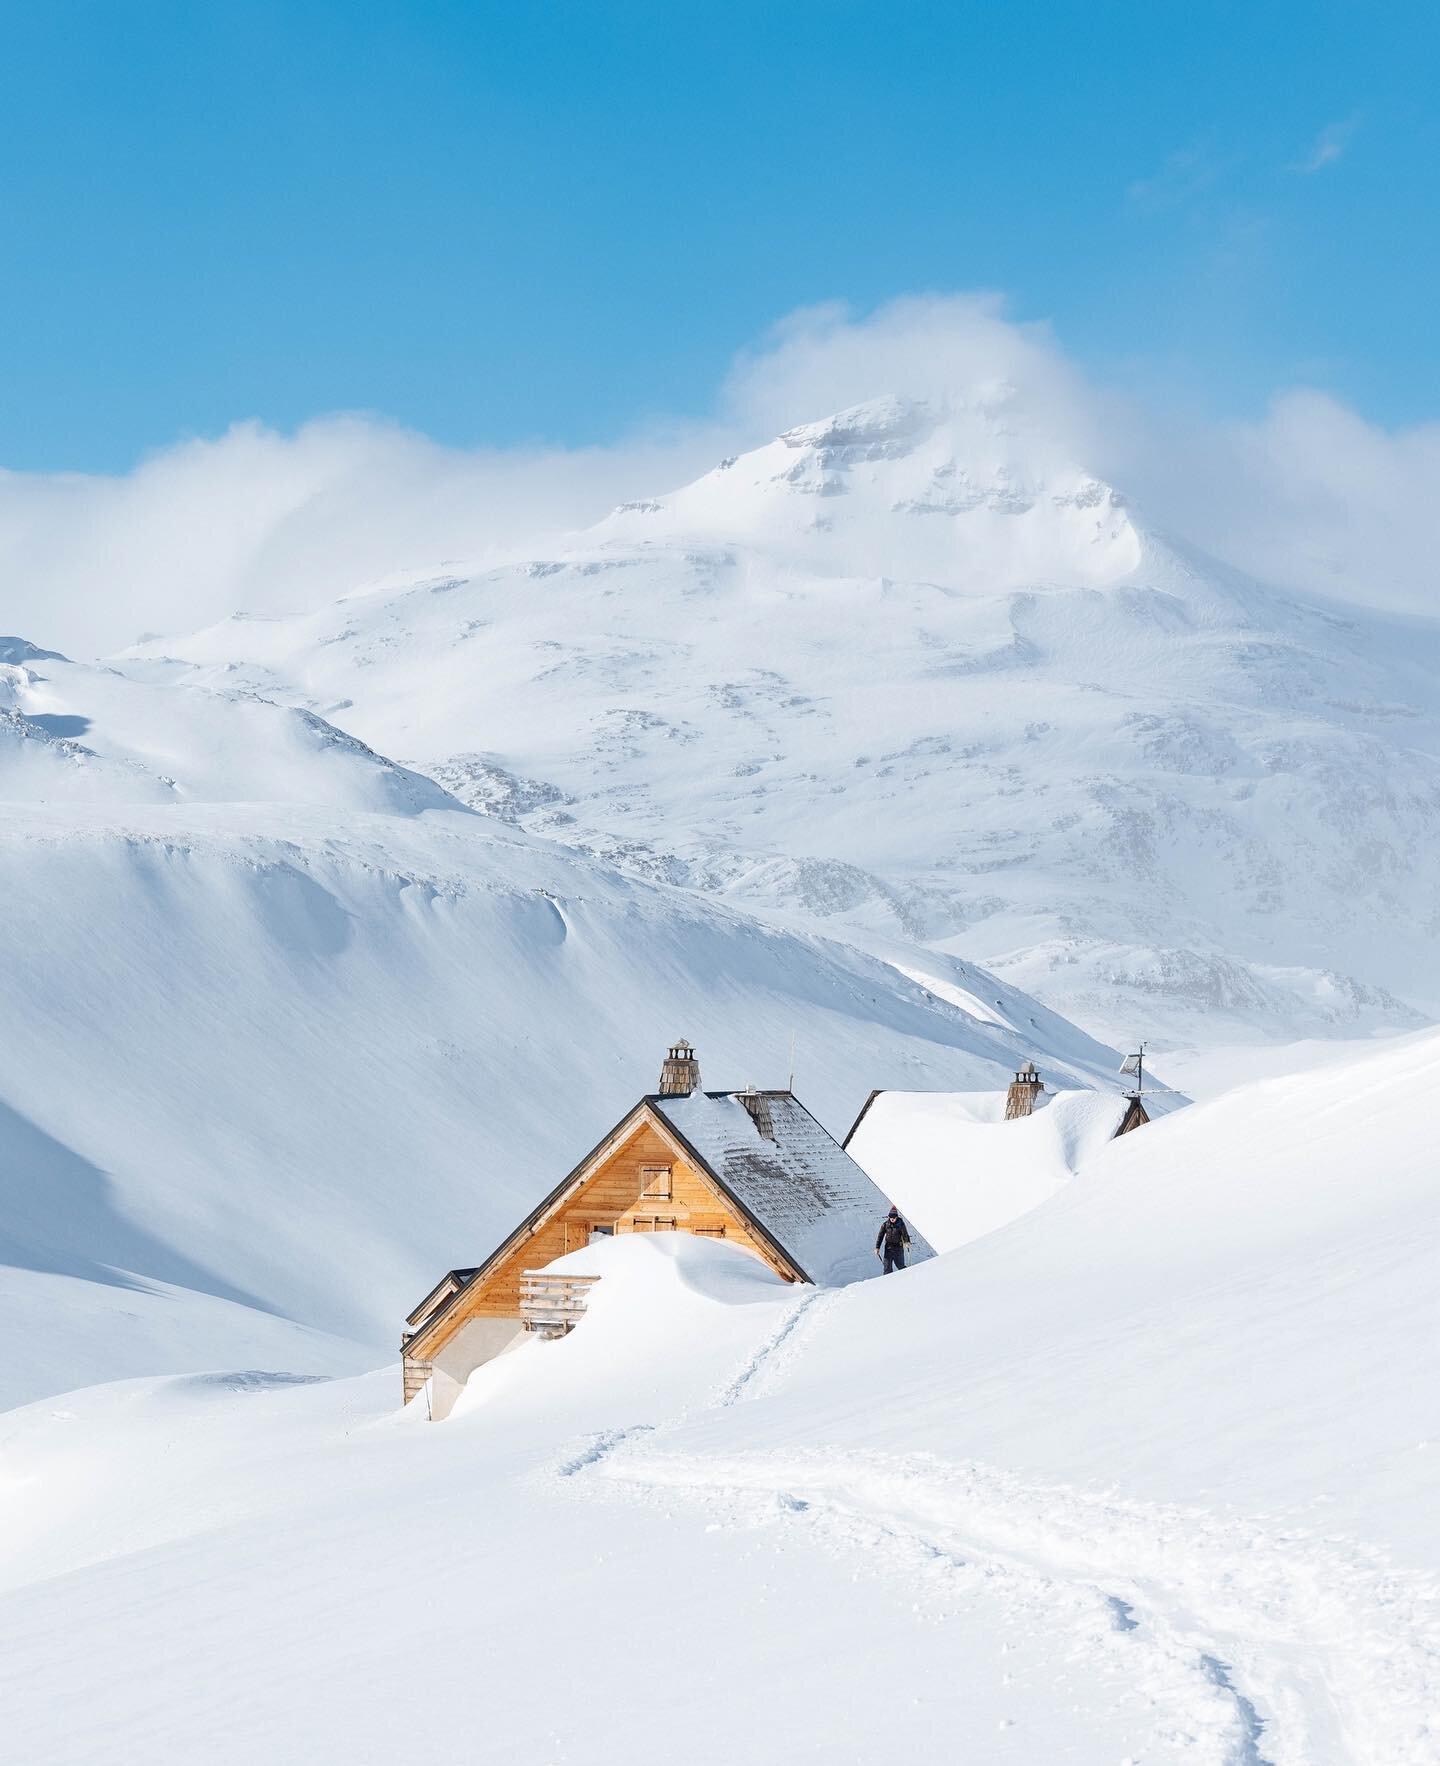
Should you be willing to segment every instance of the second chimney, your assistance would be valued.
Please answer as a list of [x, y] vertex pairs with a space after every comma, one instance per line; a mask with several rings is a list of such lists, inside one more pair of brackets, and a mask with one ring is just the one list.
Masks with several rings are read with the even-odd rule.
[[738, 1100], [749, 1114], [755, 1123], [758, 1131], [763, 1138], [774, 1141], [775, 1136], [769, 1101], [766, 1095], [757, 1091], [752, 1083], [742, 1092], [737, 1094]]
[[670, 1046], [663, 1064], [658, 1093], [663, 1097], [687, 1096], [700, 1088], [700, 1068], [693, 1048], [687, 1041], [681, 1040]]
[[1036, 1100], [1045, 1089], [1033, 1061], [1028, 1061], [1016, 1074], [1008, 1090], [1005, 1116], [1007, 1120], [1030, 1116], [1034, 1110]]

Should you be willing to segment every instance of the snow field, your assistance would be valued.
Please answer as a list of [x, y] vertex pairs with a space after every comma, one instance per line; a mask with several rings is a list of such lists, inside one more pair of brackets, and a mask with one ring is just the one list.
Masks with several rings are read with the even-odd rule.
[[485, 1738], [501, 1757], [617, 1764], [683, 1750], [688, 1760], [1078, 1761], [1085, 1766], [1430, 1766], [1440, 1699], [1440, 1611], [1433, 1489], [1434, 1413], [1414, 1355], [1437, 1340], [1436, 1193], [1423, 1126], [1440, 1091], [1440, 1038], [1345, 1066], [1254, 1086], [1168, 1118], [1088, 1158], [1064, 1192], [1004, 1228], [900, 1276], [824, 1292], [788, 1290], [740, 1249], [679, 1235], [600, 1242], [569, 1260], [599, 1277], [580, 1328], [558, 1343], [531, 1342], [478, 1370], [446, 1424], [396, 1410], [398, 1375], [299, 1386], [265, 1375], [133, 1382], [41, 1402], [0, 1419], [0, 1465], [11, 1523], [0, 1541], [7, 1705], [27, 1763], [79, 1766], [103, 1740], [114, 1759], [306, 1762], [340, 1752], [376, 1766]]
[[1044, 1609], [1073, 1627], [1072, 1652], [1103, 1659], [1152, 1724], [1137, 1758], [1192, 1748], [1197, 1758], [1296, 1766], [1321, 1760], [1421, 1766], [1434, 1758], [1433, 1712], [1440, 1662], [1434, 1579], [1398, 1572], [1378, 1552], [1244, 1521], [1220, 1521], [1200, 1510], [1122, 1502], [1051, 1485], [1030, 1485], [991, 1468], [936, 1459], [851, 1455], [823, 1448], [795, 1457], [757, 1455], [730, 1460], [665, 1453], [661, 1442], [647, 1434], [596, 1465], [601, 1474], [648, 1491], [677, 1489], [737, 1519], [777, 1511], [809, 1520], [825, 1547], [849, 1559], [871, 1553], [905, 1576], [943, 1615], [978, 1586], [1023, 1617]]
[[384, 1766], [422, 1750], [485, 1747], [501, 1758], [607, 1763], [661, 1756], [679, 1744], [693, 1761], [874, 1759], [898, 1745], [920, 1760], [952, 1759], [957, 1746], [990, 1760], [1121, 1758], [1136, 1727], [1123, 1680], [1096, 1701], [1093, 1673], [1055, 1655], [1070, 1629], [1041, 1612], [996, 1641], [993, 1602], [945, 1620], [915, 1600], [907, 1566], [875, 1583], [863, 1563], [822, 1552], [782, 1509], [739, 1518], [654, 1491], [641, 1503], [587, 1474], [615, 1439], [632, 1440], [736, 1387], [806, 1303], [733, 1248], [703, 1244], [690, 1271], [644, 1273], [666, 1255], [656, 1240], [607, 1271], [612, 1299], [562, 1344], [531, 1344], [487, 1368], [469, 1411], [436, 1428], [394, 1412], [394, 1375], [297, 1388], [271, 1376], [132, 1382], [7, 1415], [0, 1464], [32, 1497], [23, 1538], [59, 1548], [47, 1565], [7, 1541], [5, 1708], [19, 1757], [49, 1766], [93, 1760], [299, 1763], [340, 1756]]
[[1147, 1637], [1167, 1638], [1192, 1671], [1229, 1680], [1246, 1758], [1417, 1766], [1435, 1758], [1440, 1697], [1440, 1540], [1432, 1487], [1440, 1421], [1431, 1377], [1440, 1328], [1434, 1271], [1440, 1208], [1425, 1131], [1440, 1095], [1440, 1040], [1433, 1035], [1329, 1070], [1258, 1084], [1169, 1118], [1094, 1154], [1063, 1194], [1009, 1226], [905, 1277], [842, 1293], [781, 1393], [737, 1417], [699, 1417], [664, 1440], [652, 1437], [606, 1465], [609, 1474], [791, 1505], [894, 1530], [967, 1562], [1019, 1566], [1121, 1604]]

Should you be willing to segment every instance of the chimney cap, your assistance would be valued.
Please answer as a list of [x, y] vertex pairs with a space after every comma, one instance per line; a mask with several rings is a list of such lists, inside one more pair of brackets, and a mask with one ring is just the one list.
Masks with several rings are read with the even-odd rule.
[[693, 1046], [683, 1037], [671, 1043], [662, 1066], [659, 1087], [659, 1096], [687, 1096], [700, 1088], [700, 1070]]
[[1007, 1120], [1033, 1115], [1035, 1104], [1046, 1089], [1033, 1060], [1029, 1060], [1017, 1070], [1007, 1093], [1005, 1116]]

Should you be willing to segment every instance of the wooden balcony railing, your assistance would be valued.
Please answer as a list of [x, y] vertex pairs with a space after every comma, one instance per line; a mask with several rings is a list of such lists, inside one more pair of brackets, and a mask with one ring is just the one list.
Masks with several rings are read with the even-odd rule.
[[540, 1270], [523, 1272], [520, 1279], [520, 1311], [525, 1331], [558, 1338], [570, 1331], [583, 1315], [590, 1286], [599, 1280], [598, 1276]]

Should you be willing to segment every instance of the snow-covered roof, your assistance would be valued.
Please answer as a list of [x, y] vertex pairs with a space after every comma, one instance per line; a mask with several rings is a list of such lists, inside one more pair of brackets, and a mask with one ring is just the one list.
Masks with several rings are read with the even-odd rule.
[[[949, 1250], [995, 1230], [1046, 1201], [1116, 1135], [1133, 1101], [1125, 1093], [1078, 1090], [1042, 1091], [1030, 1116], [1005, 1120], [1006, 1092], [915, 1092], [895, 1090], [873, 1093], [846, 1140], [847, 1149], [879, 1182], [892, 1185], [896, 1202], [914, 1226], [918, 1222], [941, 1250]], [[1146, 1108], [1161, 1114], [1178, 1102], [1173, 1094], [1146, 1095]]]
[[[683, 1096], [651, 1096], [645, 1101], [697, 1156], [705, 1167], [814, 1282], [840, 1284], [875, 1272], [874, 1243], [879, 1226], [892, 1201], [794, 1096], [782, 1090], [747, 1094], [699, 1091]], [[911, 1223], [912, 1261], [933, 1255], [933, 1249]]]

